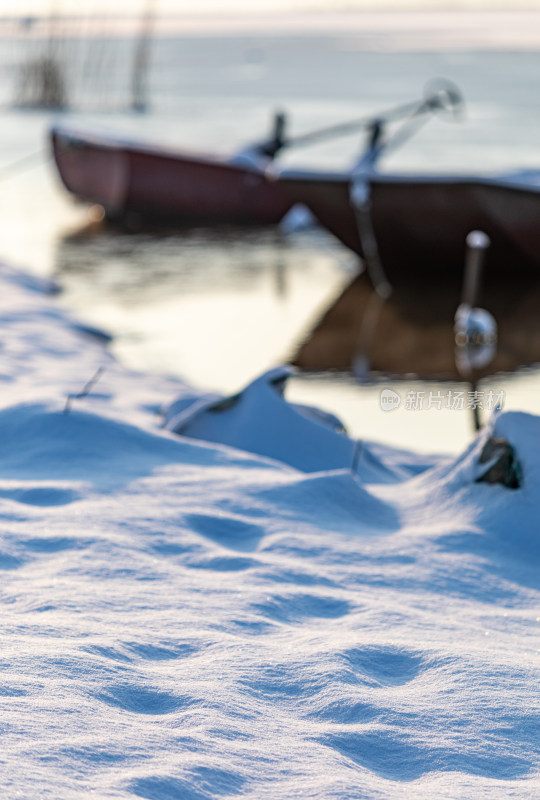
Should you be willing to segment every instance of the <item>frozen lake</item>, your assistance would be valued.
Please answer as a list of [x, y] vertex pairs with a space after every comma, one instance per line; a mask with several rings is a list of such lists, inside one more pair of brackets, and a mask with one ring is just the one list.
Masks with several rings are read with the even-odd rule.
[[[536, 100], [540, 62], [527, 37], [532, 19], [513, 14], [495, 26], [488, 15], [467, 27], [467, 17], [455, 16], [450, 32], [414, 19], [405, 27], [374, 22], [371, 28], [281, 33], [226, 30], [220, 34], [161, 35], [153, 45], [148, 114], [135, 115], [125, 109], [132, 42], [93, 40], [73, 63], [75, 108], [64, 117], [87, 119], [125, 133], [192, 148], [230, 151], [266, 133], [274, 110], [286, 109], [293, 134], [374, 112], [419, 96], [430, 77], [444, 76], [458, 83], [465, 97], [468, 111], [459, 125], [436, 118], [383, 164], [386, 169], [481, 172], [540, 166], [537, 134], [540, 117]], [[87, 209], [72, 202], [56, 176], [52, 162], [44, 162], [50, 113], [16, 110], [8, 105], [4, 110], [0, 151], [0, 168], [39, 150], [34, 167], [3, 174], [0, 201], [1, 255], [40, 274], [54, 275], [64, 289], [63, 303], [91, 321], [106, 327], [115, 335], [114, 352], [132, 367], [182, 376], [202, 388], [233, 392], [261, 371], [287, 358], [357, 268], [353, 256], [324, 232], [304, 232], [285, 237], [275, 231], [194, 230], [175, 235], [120, 235], [106, 231], [87, 231]], [[384, 441], [456, 452], [471, 438], [469, 413], [436, 411], [381, 413], [378, 388], [361, 388], [341, 382], [294, 382], [290, 396], [325, 404], [341, 415], [356, 436], [369, 430]], [[354, 137], [284, 155], [283, 164], [348, 166], [358, 153], [362, 141]], [[505, 392], [506, 407], [535, 410], [538, 385], [534, 375], [511, 381], [496, 379], [488, 388]], [[15, 71], [6, 61], [2, 86], [6, 102], [13, 96]], [[433, 387], [395, 386], [404, 398], [410, 389], [429, 392]], [[65, 43], [66, 58], [75, 59], [73, 41]], [[15, 61], [16, 46], [3, 49]]]

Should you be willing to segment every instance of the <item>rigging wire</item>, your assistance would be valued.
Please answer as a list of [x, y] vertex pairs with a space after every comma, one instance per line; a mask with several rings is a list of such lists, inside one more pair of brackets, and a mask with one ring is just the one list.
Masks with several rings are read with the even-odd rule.
[[11, 162], [4, 166], [0, 166], [0, 181], [14, 177], [26, 170], [37, 166], [50, 160], [51, 155], [47, 147], [43, 147], [37, 150]]

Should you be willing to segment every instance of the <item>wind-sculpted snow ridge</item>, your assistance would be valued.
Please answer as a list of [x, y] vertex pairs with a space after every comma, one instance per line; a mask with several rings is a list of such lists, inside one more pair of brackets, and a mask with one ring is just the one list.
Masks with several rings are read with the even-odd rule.
[[[540, 796], [539, 587], [540, 419], [522, 414], [504, 414], [459, 459], [436, 458], [418, 474], [366, 483], [345, 468], [307, 474], [264, 457], [161, 430], [153, 409], [188, 389], [177, 382], [127, 373], [110, 359], [97, 341], [85, 338], [53, 303], [4, 278], [0, 295], [2, 390], [0, 401], [0, 593], [2, 638], [0, 665], [1, 795], [20, 798], [144, 798], [176, 800], [309, 798], [339, 800], [362, 798], [528, 798]], [[510, 440], [524, 470], [522, 489], [477, 482], [484, 438], [494, 434]], [[65, 414], [66, 395], [77, 393], [100, 365], [107, 369], [86, 397], [77, 398]], [[404, 454], [373, 448], [390, 463], [403, 463]]]

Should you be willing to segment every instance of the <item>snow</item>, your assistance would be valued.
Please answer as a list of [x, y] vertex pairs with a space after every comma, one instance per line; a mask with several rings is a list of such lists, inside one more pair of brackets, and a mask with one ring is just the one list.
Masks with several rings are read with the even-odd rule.
[[[539, 588], [540, 419], [521, 413], [500, 414], [460, 457], [421, 457], [365, 442], [355, 475], [348, 464], [302, 464], [297, 424], [324, 426], [324, 418], [270, 402], [260, 428], [248, 402], [246, 441], [223, 444], [167, 431], [160, 407], [185, 408], [204, 399], [179, 381], [129, 372], [107, 355], [102, 339], [82, 330], [44, 291], [49, 287], [3, 266], [0, 271], [1, 380], [0, 419], [0, 542], [2, 647], [0, 653], [0, 785], [4, 798], [139, 798], [200, 800], [212, 798], [426, 798], [528, 798], [540, 795]], [[516, 490], [476, 481], [485, 469], [478, 457], [489, 435], [506, 437], [515, 448], [523, 471], [523, 487]], [[241, 450], [255, 431], [259, 453]], [[103, 368], [86, 396], [76, 395]], [[212, 434], [222, 440], [226, 425]]]

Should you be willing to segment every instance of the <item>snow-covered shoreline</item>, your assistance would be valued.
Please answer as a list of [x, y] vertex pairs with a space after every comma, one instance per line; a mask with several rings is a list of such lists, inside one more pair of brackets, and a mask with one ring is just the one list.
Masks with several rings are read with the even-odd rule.
[[[0, 658], [2, 795], [25, 798], [264, 798], [528, 798], [540, 794], [539, 598], [539, 418], [520, 413], [501, 414], [494, 433], [511, 441], [525, 476], [520, 490], [476, 482], [485, 434], [458, 458], [435, 458], [416, 476], [405, 479], [390, 468], [385, 479], [363, 480], [346, 468], [307, 474], [260, 456], [163, 431], [157, 409], [190, 389], [179, 381], [128, 372], [108, 355], [101, 341], [79, 329], [35, 281], [3, 266], [0, 272], [1, 365], [0, 442], [2, 652]], [[105, 370], [88, 395], [65, 405], [101, 367]]]

